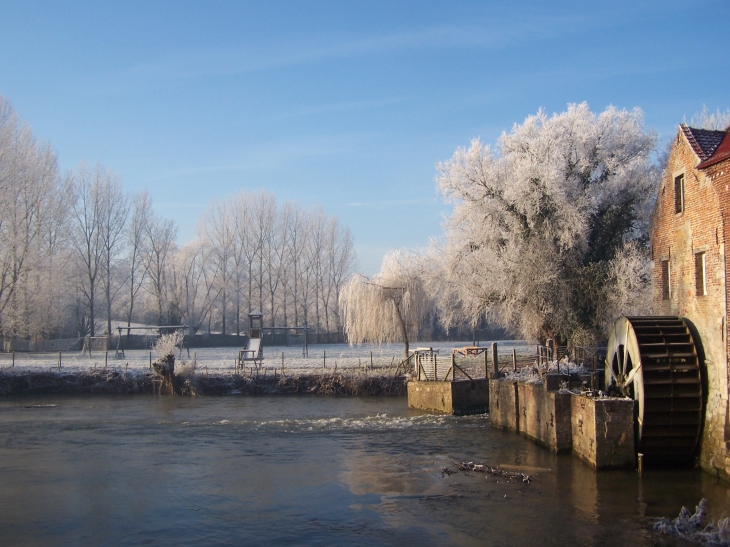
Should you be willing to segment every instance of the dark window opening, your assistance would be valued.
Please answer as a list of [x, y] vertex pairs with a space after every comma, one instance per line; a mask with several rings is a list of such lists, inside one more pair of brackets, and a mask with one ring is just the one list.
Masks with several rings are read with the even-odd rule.
[[676, 213], [682, 213], [684, 209], [684, 176], [683, 174], [676, 177], [674, 181], [675, 212]]
[[706, 272], [706, 252], [695, 253], [695, 267], [696, 289], [697, 296], [703, 296], [707, 295]]
[[666, 300], [670, 299], [671, 295], [670, 284], [670, 264], [669, 260], [662, 260], [661, 263], [661, 281], [662, 299]]

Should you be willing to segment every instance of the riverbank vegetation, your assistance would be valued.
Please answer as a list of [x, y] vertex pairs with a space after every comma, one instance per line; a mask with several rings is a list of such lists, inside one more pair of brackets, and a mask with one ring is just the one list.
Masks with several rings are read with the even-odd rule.
[[[383, 339], [384, 335], [373, 328], [363, 328], [374, 293], [396, 318], [403, 314], [404, 320], [391, 322], [391, 335], [407, 342], [404, 325], [413, 337], [423, 325], [424, 318], [437, 316], [447, 328], [486, 320], [504, 327], [519, 338], [533, 340], [556, 339], [560, 345], [591, 346], [605, 339], [607, 327], [621, 314], [641, 314], [648, 310], [651, 294], [648, 238], [649, 220], [662, 170], [655, 160], [656, 134], [644, 129], [642, 112], [611, 107], [596, 115], [584, 104], [569, 105], [566, 112], [549, 116], [542, 110], [502, 135], [496, 148], [475, 139], [468, 148], [458, 148], [451, 159], [437, 165], [439, 190], [454, 209], [444, 224], [444, 236], [419, 256], [410, 258], [408, 268], [392, 269], [390, 256], [385, 258], [381, 272], [371, 280], [353, 278], [340, 296], [347, 330], [358, 341]], [[436, 309], [434, 314], [424, 314], [423, 309]]]
[[0, 371], [0, 396], [50, 394], [149, 394], [200, 396], [227, 395], [284, 394], [336, 395], [349, 396], [402, 396], [406, 394], [407, 376], [400, 374], [365, 373], [325, 371], [321, 372], [287, 374], [283, 376], [279, 374], [208, 374], [202, 373], [187, 377], [180, 375], [172, 384], [165, 384], [163, 377], [153, 372], [127, 371], [103, 368], [78, 371], [18, 371], [6, 370]]

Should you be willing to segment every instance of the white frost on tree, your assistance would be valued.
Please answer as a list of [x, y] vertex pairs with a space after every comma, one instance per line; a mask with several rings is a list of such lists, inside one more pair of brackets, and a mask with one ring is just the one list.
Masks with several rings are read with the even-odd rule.
[[656, 195], [659, 173], [649, 157], [655, 145], [655, 135], [644, 131], [641, 110], [626, 111], [611, 107], [596, 115], [584, 104], [569, 105], [567, 112], [548, 117], [542, 110], [514, 127], [510, 134], [503, 134], [495, 150], [475, 139], [469, 149], [458, 149], [450, 160], [439, 164], [437, 180], [441, 192], [455, 207], [445, 224], [445, 243], [436, 251], [443, 266], [437, 277], [440, 314], [447, 324], [466, 319], [474, 322], [483, 315], [528, 339], [556, 338], [561, 342], [587, 346], [603, 336], [603, 327], [626, 310], [645, 311], [648, 306], [648, 262], [646, 237], [650, 212]]
[[389, 252], [384, 258], [380, 272], [370, 279], [359, 274], [354, 274], [341, 290], [339, 301], [341, 319], [350, 344], [371, 343], [378, 344], [404, 342], [405, 358], [409, 355], [409, 341], [416, 338], [429, 308], [429, 301], [426, 294], [421, 273], [421, 260], [415, 253], [399, 250]]
[[689, 124], [692, 127], [711, 130], [723, 130], [730, 127], [730, 109], [726, 109], [723, 113], [719, 108], [715, 113], [709, 111], [706, 105], [703, 105], [702, 111], [693, 115]]

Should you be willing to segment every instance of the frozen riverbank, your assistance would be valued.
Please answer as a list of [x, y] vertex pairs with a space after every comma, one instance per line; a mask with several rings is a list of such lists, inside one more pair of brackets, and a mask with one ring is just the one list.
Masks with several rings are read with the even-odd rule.
[[[263, 375], [222, 373], [195, 374], [188, 377], [178, 376], [175, 383], [175, 394], [180, 395], [198, 396], [213, 395], [284, 394], [305, 394], [367, 396], [401, 396], [406, 394], [407, 377], [400, 374], [367, 373], [349, 374], [332, 371], [328, 372], [287, 374], [283, 376], [277, 373]], [[166, 393], [161, 376], [145, 371], [123, 371], [102, 368], [77, 371], [44, 371], [10, 370], [0, 371], [0, 396], [50, 394], [153, 394]]]

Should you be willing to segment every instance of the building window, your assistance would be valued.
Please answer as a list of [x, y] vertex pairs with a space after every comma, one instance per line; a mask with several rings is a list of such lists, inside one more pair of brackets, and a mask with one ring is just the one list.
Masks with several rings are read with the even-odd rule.
[[706, 252], [695, 253], [695, 267], [696, 289], [697, 296], [703, 296], [707, 295], [706, 270]]
[[674, 185], [675, 207], [675, 213], [682, 213], [684, 209], [684, 194], [685, 190], [684, 185], [684, 173], [674, 178]]
[[671, 277], [670, 278], [671, 273], [670, 262], [669, 260], [661, 260], [661, 281], [662, 299], [667, 300], [671, 298], [671, 287], [670, 283]]

